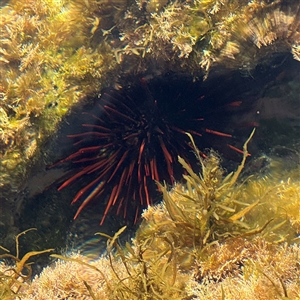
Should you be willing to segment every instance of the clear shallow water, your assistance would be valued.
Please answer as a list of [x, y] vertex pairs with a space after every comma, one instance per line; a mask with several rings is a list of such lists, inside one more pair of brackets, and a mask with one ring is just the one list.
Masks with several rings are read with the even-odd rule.
[[[12, 200], [1, 202], [0, 237], [0, 244], [14, 251], [14, 236], [18, 233], [31, 227], [37, 227], [37, 231], [29, 233], [21, 239], [21, 252], [25, 253], [32, 250], [48, 248], [83, 250], [86, 254], [97, 255], [102, 252], [105, 247], [105, 242], [94, 237], [94, 232], [103, 231], [111, 235], [127, 222], [111, 213], [108, 217], [103, 227], [99, 227], [99, 218], [106, 206], [102, 205], [93, 206], [83, 211], [76, 221], [72, 220], [77, 208], [69, 205], [79, 188], [76, 182], [65, 190], [57, 191], [58, 184], [56, 182], [65, 172], [64, 167], [48, 170], [48, 166], [72, 151], [72, 142], [65, 137], [80, 127], [80, 114], [82, 110], [89, 110], [88, 106], [74, 108], [70, 116], [60, 125], [60, 129], [47, 144], [43, 146], [47, 157], [47, 163], [42, 159], [33, 167], [27, 179], [20, 190], [12, 192]], [[210, 88], [217, 91], [213, 98], [232, 97], [232, 103], [243, 102], [244, 108], [231, 115], [226, 126], [230, 127], [241, 140], [245, 140], [254, 123], [259, 125], [251, 146], [251, 156], [245, 170], [245, 174], [258, 173], [269, 174], [273, 169], [272, 161], [283, 160], [285, 164], [279, 164], [283, 171], [292, 170], [299, 162], [299, 130], [300, 122], [299, 103], [300, 87], [299, 62], [295, 61], [288, 53], [269, 59], [267, 63], [259, 64], [255, 70], [244, 70], [232, 71], [215, 69], [209, 76], [205, 84], [213, 83]], [[239, 162], [224, 155], [224, 167], [229, 170], [234, 170]], [[228, 151], [218, 146], [218, 137], [213, 136], [215, 145], [221, 153]], [[103, 195], [104, 204], [109, 195]], [[164, 75], [159, 73], [156, 78], [160, 77], [165, 79]], [[135, 226], [131, 224], [133, 228], [129, 235], [133, 234]], [[156, 75], [151, 75], [149, 80], [154, 79]]]

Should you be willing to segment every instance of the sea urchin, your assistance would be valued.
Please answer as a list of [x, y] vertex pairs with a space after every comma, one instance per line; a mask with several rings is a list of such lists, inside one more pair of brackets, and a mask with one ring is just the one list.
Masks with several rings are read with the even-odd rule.
[[194, 82], [189, 78], [173, 77], [169, 75], [161, 78], [148, 80], [140, 79], [138, 83], [119, 90], [107, 89], [96, 99], [93, 111], [83, 113], [82, 132], [67, 136], [75, 140], [73, 146], [76, 150], [70, 155], [56, 163], [55, 166], [64, 163], [71, 162], [72, 168], [70, 177], [59, 186], [58, 191], [77, 181], [83, 181], [83, 185], [73, 199], [72, 204], [82, 200], [74, 218], [76, 218], [85, 206], [96, 198], [106, 202], [106, 207], [101, 219], [102, 225], [111, 207], [116, 209], [116, 213], [127, 217], [129, 210], [136, 221], [142, 208], [152, 203], [157, 193], [156, 181], [165, 181], [171, 184], [177, 179], [181, 177], [182, 169], [178, 162], [178, 154], [182, 157], [191, 165], [195, 165], [196, 161], [186, 131], [192, 135], [201, 149], [212, 146], [212, 137], [217, 137], [222, 140], [231, 138], [231, 134], [221, 132], [220, 128], [224, 127], [226, 122], [224, 108], [228, 107], [228, 100], [220, 102], [219, 98], [213, 94], [208, 95], [209, 90], [202, 87], [202, 82]]

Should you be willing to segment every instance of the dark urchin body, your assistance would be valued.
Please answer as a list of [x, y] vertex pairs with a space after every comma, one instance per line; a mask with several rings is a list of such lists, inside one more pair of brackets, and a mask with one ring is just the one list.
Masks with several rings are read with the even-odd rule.
[[98, 199], [107, 203], [101, 219], [102, 224], [110, 209], [114, 208], [117, 214], [121, 214], [125, 217], [130, 216], [136, 221], [142, 209], [152, 203], [158, 193], [155, 181], [165, 181], [171, 185], [177, 179], [181, 178], [182, 170], [178, 162], [178, 155], [184, 158], [190, 165], [195, 166], [196, 160], [186, 132], [190, 133], [194, 138], [198, 147], [202, 149], [208, 147], [225, 146], [229, 139], [232, 143], [232, 134], [221, 131], [228, 122], [229, 114], [225, 113], [234, 101], [230, 96], [220, 97], [209, 87], [204, 87], [202, 82], [194, 82], [189, 78], [181, 77], [170, 80], [170, 76], [147, 81], [141, 78], [136, 84], [118, 90], [106, 88], [96, 100], [93, 110], [82, 114], [82, 132], [68, 136], [74, 140], [74, 153], [61, 160], [55, 165], [67, 162], [72, 162], [72, 169], [69, 178], [58, 189], [60, 190], [76, 182], [84, 182], [72, 202], [83, 201], [75, 214], [75, 218], [86, 205], [93, 200]]

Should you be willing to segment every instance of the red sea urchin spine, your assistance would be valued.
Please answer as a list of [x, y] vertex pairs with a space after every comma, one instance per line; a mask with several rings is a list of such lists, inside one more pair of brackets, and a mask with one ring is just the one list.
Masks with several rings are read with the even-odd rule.
[[[212, 99], [207, 99], [199, 85], [190, 82], [184, 86], [184, 90], [174, 94], [172, 87], [159, 84], [149, 87], [144, 80], [141, 84], [127, 89], [105, 91], [100, 98], [96, 99], [96, 105], [92, 111], [83, 113], [83, 117], [87, 120], [82, 124], [83, 132], [67, 136], [75, 140], [73, 146], [79, 149], [52, 166], [70, 162], [74, 165], [73, 174], [58, 187], [59, 191], [73, 183], [85, 181], [85, 185], [79, 189], [72, 201], [72, 205], [82, 199], [83, 200], [73, 218], [77, 218], [81, 211], [93, 200], [102, 196], [107, 202], [100, 223], [103, 223], [112, 207], [116, 207], [116, 213], [126, 217], [129, 209], [135, 208], [134, 221], [135, 223], [142, 208], [151, 204], [157, 192], [155, 181], [165, 181], [172, 185], [175, 179], [181, 177], [182, 169], [177, 160], [178, 155], [182, 156], [191, 166], [196, 161], [187, 134], [187, 131], [201, 142], [204, 136], [210, 135], [225, 139], [232, 138], [231, 134], [220, 131], [209, 120], [210, 113], [217, 114]], [[174, 89], [178, 88], [175, 83]]]

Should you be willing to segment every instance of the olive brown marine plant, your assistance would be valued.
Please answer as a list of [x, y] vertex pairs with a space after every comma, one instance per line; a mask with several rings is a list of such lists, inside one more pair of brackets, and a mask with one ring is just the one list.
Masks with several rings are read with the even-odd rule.
[[254, 203], [240, 203], [233, 193], [233, 189], [240, 174], [244, 167], [246, 159], [248, 155], [247, 146], [255, 131], [255, 128], [245, 143], [243, 150], [244, 152], [242, 161], [236, 171], [229, 174], [224, 178], [223, 175], [224, 170], [220, 166], [220, 157], [212, 150], [205, 160], [200, 155], [199, 151], [193, 141], [195, 151], [202, 170], [201, 174], [196, 174], [190, 166], [180, 156], [178, 159], [188, 174], [182, 176], [187, 182], [183, 185], [177, 182], [171, 191], [168, 191], [167, 186], [158, 183], [163, 193], [164, 205], [169, 217], [164, 220], [155, 220], [156, 216], [160, 219], [160, 210], [164, 208], [160, 205], [153, 209], [158, 211], [151, 216], [151, 209], [145, 212], [143, 216], [148, 222], [143, 223], [137, 233], [137, 240], [145, 240], [152, 235], [155, 237], [151, 242], [155, 249], [165, 250], [169, 247], [167, 242], [162, 241], [160, 235], [167, 237], [174, 245], [174, 247], [182, 247], [182, 256], [188, 255], [184, 250], [185, 247], [189, 248], [194, 247], [198, 249], [203, 249], [206, 245], [223, 238], [235, 236], [249, 236], [257, 234], [261, 232], [268, 226], [272, 219], [266, 221], [262, 226], [253, 228], [244, 221], [246, 215], [258, 205], [261, 199], [257, 199]]
[[[291, 215], [295, 216], [295, 210], [300, 211], [299, 184], [291, 172], [291, 178], [283, 183], [260, 179], [247, 183], [252, 177], [241, 180], [240, 176], [247, 158], [247, 148], [254, 131], [244, 145], [242, 160], [236, 171], [224, 177], [219, 157], [213, 150], [206, 158], [202, 158], [194, 144], [194, 151], [202, 170], [200, 174], [196, 174], [184, 160], [180, 159], [186, 171], [182, 173], [186, 182], [175, 184], [171, 190], [161, 184], [164, 199], [162, 203], [148, 208], [143, 215], [144, 219], [133, 240], [122, 245], [118, 241], [125, 228], [121, 228], [114, 236], [99, 233], [107, 240], [107, 252], [97, 260], [91, 261], [79, 254], [73, 254], [67, 257], [52, 255], [60, 260], [46, 268], [30, 284], [21, 286], [22, 300], [77, 299], [139, 300], [178, 299], [182, 300], [193, 299], [233, 299], [237, 300], [278, 299], [299, 299], [300, 270], [299, 265], [300, 250], [299, 243], [299, 221], [290, 220]], [[287, 206], [284, 215], [280, 206], [293, 202], [293, 206]], [[281, 240], [282, 229], [287, 235]], [[263, 209], [266, 204], [267, 211]]]
[[[23, 235], [32, 230], [36, 230], [36, 228], [30, 228], [18, 234], [15, 239], [16, 249], [16, 253], [15, 255], [8, 253], [10, 251], [0, 245], [0, 249], [6, 253], [0, 255], [0, 264], [3, 268], [0, 268], [0, 296], [1, 300], [6, 300], [21, 299], [21, 290], [25, 283], [31, 280], [32, 273], [31, 266], [32, 263], [28, 262], [29, 259], [34, 256], [39, 255], [53, 251], [55, 249], [49, 249], [41, 251], [32, 251], [27, 253], [20, 259], [19, 242], [19, 238]], [[5, 262], [10, 261], [11, 265], [7, 264], [5, 269]]]
[[[57, 264], [57, 269], [67, 268], [72, 265], [74, 270], [80, 268], [82, 272], [74, 271], [72, 282], [81, 281], [81, 286], [73, 289], [74, 299], [81, 299], [84, 295], [93, 299], [194, 299], [227, 299], [231, 294], [233, 299], [246, 299], [250, 295], [251, 299], [256, 299], [257, 295], [277, 299], [292, 297], [297, 294], [297, 275], [300, 271], [297, 266], [300, 250], [298, 246], [280, 246], [277, 241], [267, 242], [264, 238], [282, 226], [276, 218], [265, 219], [265, 216], [260, 216], [259, 205], [264, 202], [266, 194], [247, 203], [241, 200], [244, 184], [237, 183], [247, 157], [247, 146], [254, 133], [254, 129], [243, 148], [243, 159], [236, 171], [224, 177], [219, 156], [213, 151], [203, 160], [194, 144], [195, 153], [203, 171], [197, 175], [183, 159], [178, 158], [187, 172], [183, 176], [187, 183], [176, 183], [171, 191], [161, 184], [164, 202], [148, 208], [143, 214], [144, 220], [131, 243], [127, 242], [124, 247], [119, 244], [118, 239], [125, 229], [121, 228], [114, 236], [98, 233], [107, 239], [107, 253], [97, 262], [89, 262], [82, 256], [64, 257], [60, 255], [51, 255], [66, 262]], [[61, 287], [53, 291], [53, 295], [68, 295], [71, 290], [66, 289], [62, 291]], [[39, 278], [44, 282], [54, 279], [48, 271]], [[255, 220], [247, 217], [251, 214], [255, 214]], [[262, 226], [258, 224], [258, 220], [263, 220]], [[235, 286], [229, 283], [234, 280]], [[295, 272], [290, 270], [296, 266]], [[36, 286], [40, 285], [37, 278]], [[94, 282], [90, 278], [97, 278]]]
[[[272, 274], [262, 269], [263, 263], [259, 257], [259, 263], [255, 263], [255, 252], [261, 247], [266, 247], [270, 251], [274, 251], [273, 246], [262, 246], [265, 242], [260, 240], [261, 236], [267, 236], [284, 225], [274, 218], [266, 219], [259, 225], [259, 219], [246, 221], [250, 213], [259, 214], [258, 206], [264, 199], [265, 194], [249, 203], [242, 202], [241, 191], [243, 184], [239, 186], [237, 182], [244, 167], [248, 153], [247, 147], [255, 131], [254, 129], [243, 147], [243, 159], [236, 171], [223, 178], [223, 172], [218, 155], [213, 151], [204, 159], [200, 156], [200, 152], [193, 143], [196, 156], [202, 167], [202, 173], [196, 174], [182, 158], [178, 158], [187, 173], [183, 174], [186, 184], [175, 184], [172, 190], [168, 192], [167, 187], [159, 184], [163, 193], [163, 203], [147, 209], [143, 215], [144, 221], [138, 230], [132, 246], [128, 242], [123, 250], [117, 243], [117, 237], [125, 229], [123, 228], [113, 237], [107, 236], [109, 261], [115, 278], [118, 282], [117, 287], [110, 290], [113, 295], [111, 299], [157, 299], [189, 299], [197, 296], [193, 294], [197, 289], [189, 291], [185, 284], [186, 276], [192, 269], [196, 280], [200, 283], [219, 282], [234, 274], [238, 276], [258, 272], [269, 281], [270, 289], [270, 295], [277, 297], [288, 297], [290, 293], [284, 280], [280, 280], [279, 269], [274, 265], [274, 270]], [[112, 259], [112, 246], [115, 247], [124, 271], [123, 276], [118, 272], [120, 266]], [[223, 256], [218, 251], [219, 258], [208, 258], [223, 245]], [[226, 294], [222, 288], [218, 297], [226, 300], [227, 287]], [[255, 246], [250, 246], [252, 240]], [[296, 253], [290, 256], [295, 258]], [[230, 257], [231, 252], [235, 253]], [[198, 289], [202, 290], [199, 284]]]
[[[109, 280], [104, 272], [93, 266], [89, 266], [101, 274], [107, 284], [109, 299], [171, 299], [187, 299], [183, 279], [186, 275], [180, 273], [178, 268], [188, 270], [194, 264], [192, 256], [199, 256], [204, 247], [215, 241], [231, 236], [250, 236], [262, 232], [271, 220], [267, 221], [263, 226], [254, 230], [245, 223], [237, 220], [242, 218], [257, 205], [259, 200], [243, 209], [236, 211], [232, 206], [230, 194], [243, 168], [248, 155], [247, 146], [255, 131], [254, 129], [244, 145], [243, 152], [243, 159], [236, 172], [230, 174], [223, 179], [218, 156], [213, 151], [204, 161], [194, 143], [192, 136], [188, 134], [192, 142], [198, 161], [202, 167], [202, 171], [200, 175], [195, 174], [192, 169], [180, 156], [179, 161], [188, 174], [183, 176], [186, 181], [188, 192], [177, 192], [181, 202], [176, 202], [173, 193], [169, 193], [166, 187], [159, 184], [162, 191], [165, 206], [168, 217], [161, 215], [161, 219], [156, 219], [159, 213], [153, 214], [153, 220], [148, 219], [154, 210], [160, 210], [160, 205], [149, 209], [144, 214], [145, 221], [139, 229], [132, 245], [128, 241], [123, 249], [117, 241], [120, 234], [124, 231], [125, 227], [121, 228], [113, 237], [99, 233], [108, 239], [107, 246], [108, 258], [114, 281]], [[76, 258], [65, 258], [59, 255], [51, 256], [85, 265], [87, 263]], [[98, 299], [87, 282], [83, 282], [93, 299]], [[120, 262], [115, 261], [117, 256]]]

